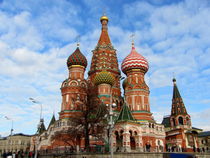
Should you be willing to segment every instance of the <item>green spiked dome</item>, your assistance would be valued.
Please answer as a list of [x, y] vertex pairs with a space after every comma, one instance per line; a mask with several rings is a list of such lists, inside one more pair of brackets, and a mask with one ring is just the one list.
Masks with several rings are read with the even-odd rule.
[[95, 76], [94, 81], [94, 83], [97, 85], [105, 83], [108, 84], [113, 85], [115, 81], [115, 80], [112, 74], [106, 71], [103, 71], [99, 73]]
[[71, 54], [67, 60], [67, 66], [69, 67], [73, 65], [80, 65], [85, 67], [86, 69], [87, 65], [87, 60], [85, 56], [81, 53], [79, 47], [77, 47], [77, 49]]

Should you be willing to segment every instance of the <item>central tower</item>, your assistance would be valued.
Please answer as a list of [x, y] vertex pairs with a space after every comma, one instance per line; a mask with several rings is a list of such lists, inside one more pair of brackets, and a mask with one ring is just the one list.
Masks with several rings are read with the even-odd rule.
[[[109, 20], [107, 16], [103, 15], [100, 19], [101, 25], [102, 23], [101, 34], [97, 44], [95, 48], [92, 52], [93, 52], [93, 54], [91, 62], [90, 71], [88, 72], [89, 78], [90, 83], [92, 84], [91, 87], [93, 89], [92, 93], [98, 93], [98, 87], [96, 83], [94, 82], [96, 75], [102, 72], [110, 73], [114, 80], [111, 90], [110, 95], [106, 95], [101, 96], [99, 95], [100, 98], [104, 98], [111, 101], [108, 103], [115, 102], [119, 107], [120, 103], [121, 94], [120, 87], [120, 79], [121, 75], [120, 71], [118, 67], [118, 62], [117, 58], [116, 51], [112, 45], [111, 41], [108, 34], [108, 22]], [[112, 97], [112, 98], [109, 97], [113, 96]]]

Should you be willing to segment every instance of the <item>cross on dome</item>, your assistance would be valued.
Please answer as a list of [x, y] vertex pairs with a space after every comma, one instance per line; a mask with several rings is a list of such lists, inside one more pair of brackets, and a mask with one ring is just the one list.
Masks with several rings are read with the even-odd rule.
[[80, 40], [80, 35], [79, 35], [76, 37], [77, 47], [79, 47], [80, 43], [79, 44]]
[[131, 34], [130, 39], [131, 37], [132, 43], [132, 47], [134, 47], [134, 40], [135, 34], [133, 34], [135, 33]]

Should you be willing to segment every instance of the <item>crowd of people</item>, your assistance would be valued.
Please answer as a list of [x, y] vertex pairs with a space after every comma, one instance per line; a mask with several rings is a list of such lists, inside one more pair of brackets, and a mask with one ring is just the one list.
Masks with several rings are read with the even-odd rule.
[[2, 154], [2, 158], [22, 158], [26, 157], [29, 158], [33, 158], [34, 157], [34, 153], [32, 152], [22, 152], [24, 151], [13, 152], [9, 151], [11, 152], [3, 152]]

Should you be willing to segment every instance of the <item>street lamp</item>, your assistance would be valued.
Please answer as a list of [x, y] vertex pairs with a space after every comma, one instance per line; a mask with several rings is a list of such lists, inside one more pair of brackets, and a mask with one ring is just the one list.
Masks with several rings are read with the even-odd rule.
[[37, 158], [38, 152], [38, 132], [41, 127], [42, 115], [42, 103], [38, 101], [33, 98], [29, 98], [29, 100], [30, 100], [34, 103], [36, 104], [40, 104], [40, 121], [38, 125], [38, 129], [36, 134], [37, 134], [35, 141], [35, 153], [34, 158]]
[[113, 158], [113, 145], [112, 147], [113, 141], [112, 134], [114, 126], [113, 115], [114, 117], [113, 108], [115, 108], [117, 106], [116, 103], [111, 103], [113, 104], [106, 104], [107, 107], [109, 107], [109, 140], [110, 154], [110, 158]]
[[42, 103], [38, 101], [33, 98], [29, 98], [29, 100], [30, 100], [34, 103], [36, 104], [40, 104], [40, 122], [42, 118]]
[[12, 137], [13, 129], [13, 119], [10, 118], [6, 116], [4, 117], [8, 120], [11, 120], [11, 135]]

